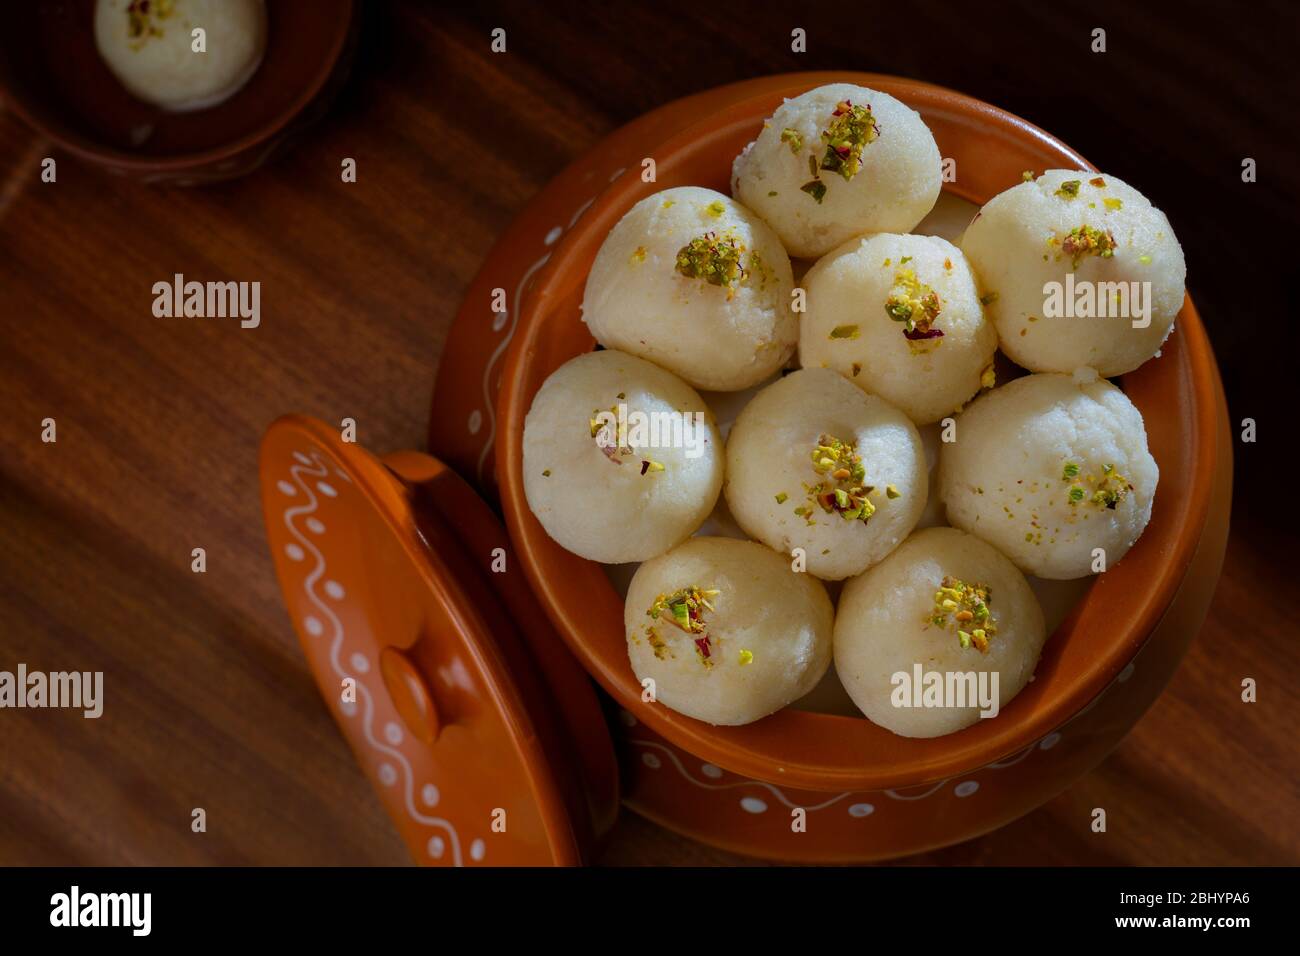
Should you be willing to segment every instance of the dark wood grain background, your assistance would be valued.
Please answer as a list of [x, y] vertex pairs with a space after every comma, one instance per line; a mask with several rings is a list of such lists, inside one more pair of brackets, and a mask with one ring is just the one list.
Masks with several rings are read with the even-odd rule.
[[[1083, 16], [1061, 4], [600, 4], [506, 3], [459, 7], [392, 1], [368, 4], [355, 72], [335, 110], [286, 154], [248, 179], [197, 190], [147, 188], [112, 179], [67, 158], [54, 185], [39, 182], [39, 162], [52, 148], [0, 107], [0, 668], [105, 670], [110, 706], [98, 722], [54, 711], [0, 711], [0, 864], [402, 864], [409, 861], [313, 688], [281, 604], [263, 539], [256, 485], [256, 442], [267, 423], [287, 410], [359, 421], [360, 440], [375, 451], [422, 447], [432, 379], [458, 301], [495, 238], [548, 179], [614, 127], [667, 100], [723, 82], [787, 70], [850, 68], [913, 75], [996, 103], [1054, 132], [1103, 168], [1137, 185], [1170, 216], [1188, 255], [1189, 285], [1217, 347], [1234, 420], [1256, 418], [1260, 441], [1237, 447], [1236, 513], [1225, 568], [1206, 627], [1167, 692], [1107, 762], [1039, 811], [989, 836], [907, 862], [1093, 864], [1300, 863], [1295, 457], [1296, 241], [1300, 185], [1294, 158], [1296, 17], [1289, 3], [1211, 6], [1099, 3]], [[155, 320], [150, 285], [174, 274], [261, 280], [265, 319], [255, 332], [222, 322]], [[599, 860], [611, 864], [744, 863], [625, 814]], [[1259, 681], [1259, 703], [1241, 704], [1238, 686], [1246, 675]], [[359, 182], [340, 184], [341, 157], [357, 158]], [[1090, 810], [1108, 808], [1109, 833], [1090, 833]], [[190, 573], [190, 549], [207, 548], [208, 573]], [[508, 54], [489, 52], [489, 31], [507, 29]], [[1107, 29], [1108, 53], [1089, 52], [1090, 30]], [[808, 30], [808, 53], [790, 52], [792, 27]], [[190, 832], [191, 808], [207, 809], [208, 833]], [[58, 444], [39, 441], [44, 417], [58, 420]], [[1241, 183], [1242, 158], [1257, 159], [1259, 182]]]

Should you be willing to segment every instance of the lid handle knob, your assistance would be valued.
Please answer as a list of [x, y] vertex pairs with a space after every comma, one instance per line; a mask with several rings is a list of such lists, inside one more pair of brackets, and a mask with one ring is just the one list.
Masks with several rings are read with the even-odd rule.
[[415, 664], [403, 650], [389, 645], [380, 654], [380, 667], [385, 686], [396, 710], [413, 736], [427, 744], [433, 743], [438, 737], [441, 727], [441, 722], [433, 695], [423, 675]]

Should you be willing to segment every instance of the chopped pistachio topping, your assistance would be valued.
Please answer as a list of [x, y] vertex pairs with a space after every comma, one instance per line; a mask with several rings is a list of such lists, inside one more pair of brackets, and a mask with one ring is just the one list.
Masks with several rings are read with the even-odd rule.
[[1105, 188], [1106, 184], [1105, 179], [1099, 176], [1089, 180], [1090, 184], [1099, 188]]
[[1109, 230], [1103, 231], [1091, 226], [1084, 224], [1069, 231], [1062, 240], [1048, 240], [1052, 244], [1059, 243], [1061, 252], [1073, 259], [1073, 267], [1077, 268], [1080, 261], [1086, 256], [1095, 255], [1101, 258], [1112, 258], [1117, 245], [1115, 238]]
[[647, 626], [646, 631], [648, 641], [657, 659], [663, 660], [670, 656], [675, 657], [666, 643], [653, 626]]
[[807, 502], [794, 510], [809, 524], [813, 524], [814, 506], [829, 514], [837, 514], [846, 520], [868, 521], [877, 509], [867, 496], [875, 489], [865, 484], [865, 468], [853, 444], [823, 433], [810, 455], [813, 469], [822, 479], [815, 483], [803, 483]]
[[618, 465], [622, 464], [622, 456], [632, 455], [632, 450], [628, 443], [627, 426], [626, 422], [619, 419], [617, 406], [612, 406], [606, 411], [594, 409], [589, 420], [589, 430], [599, 449], [609, 460]]
[[830, 123], [820, 136], [826, 147], [819, 169], [837, 173], [846, 181], [850, 181], [861, 170], [861, 156], [864, 148], [879, 136], [879, 128], [869, 106], [854, 105], [847, 99], [837, 104]]
[[738, 660], [741, 665], [746, 665], [752, 663], [754, 656], [750, 650], [746, 649], [741, 649]]
[[780, 135], [780, 141], [788, 145], [792, 153], [796, 155], [802, 150], [804, 141], [802, 136], [797, 130], [790, 128], [785, 128]]
[[551, 475], [551, 470], [547, 469], [542, 472], [544, 478], [545, 477], [550, 477]]
[[997, 302], [999, 297], [998, 293], [994, 291], [995, 292], [990, 292], [980, 297], [980, 301], [981, 305], [987, 306]]
[[819, 205], [823, 201], [826, 191], [826, 186], [819, 180], [813, 180], [800, 187], [802, 191], [806, 192], [814, 198]]
[[651, 460], [641, 460], [641, 474], [644, 475], [648, 473], [659, 473], [665, 471], [665, 466], [661, 463]]
[[993, 363], [989, 363], [981, 372], [980, 379], [980, 387], [986, 389], [993, 389], [996, 385], [996, 371]]
[[638, 246], [629, 259], [634, 264], [638, 264], [645, 261], [647, 253], [644, 246]]
[[1067, 462], [1063, 467], [1062, 480], [1072, 483], [1067, 492], [1067, 499], [1072, 506], [1085, 502], [1099, 508], [1114, 510], [1117, 506], [1134, 488], [1128, 479], [1117, 471], [1114, 465], [1109, 463], [1102, 466], [1100, 475], [1082, 473], [1081, 467], [1076, 462]]
[[986, 585], [967, 583], [946, 575], [934, 595], [934, 607], [927, 622], [941, 628], [955, 630], [962, 648], [975, 647], [982, 654], [988, 654], [991, 638], [997, 634], [997, 622], [990, 610], [991, 590]]
[[847, 324], [834, 327], [829, 334], [829, 339], [854, 339], [858, 338], [859, 332], [859, 326], [855, 324]]
[[777, 504], [782, 504], [788, 499], [788, 495], [784, 492], [780, 492], [774, 496]]
[[666, 209], [671, 208], [675, 204], [675, 200], [671, 199], [668, 199], [664, 201], [662, 208]]
[[857, 362], [853, 362], [851, 368], [852, 376], [856, 378], [862, 371], [862, 365]]
[[758, 275], [760, 288], [765, 288], [768, 282], [775, 279], [775, 273], [756, 250], [750, 253], [750, 269], [742, 278], [742, 282], [751, 275]]
[[1122, 209], [1122, 200], [1115, 198], [1104, 198], [1103, 203], [1108, 211], [1117, 211]]
[[174, 13], [174, 0], [131, 0], [126, 11], [128, 19], [128, 35], [132, 40], [151, 37], [161, 37], [165, 34], [159, 22], [168, 18]]
[[1032, 170], [1026, 170], [1021, 172], [1021, 178], [1023, 182], [1032, 182], [1035, 178]]
[[886, 487], [886, 494], [889, 499], [896, 499], [902, 496], [894, 484], [888, 484]]
[[1144, 265], [1148, 265], [1152, 263], [1152, 259], [1150, 255], [1143, 254], [1139, 256], [1139, 262]]
[[[700, 660], [707, 668], [712, 666], [711, 655], [712, 645], [703, 616], [705, 611], [715, 611], [711, 600], [721, 592], [716, 589], [704, 589], [692, 585], [667, 595], [661, 593], [646, 613], [655, 622], [665, 620], [690, 636]], [[664, 659], [655, 641], [658, 636], [653, 623], [646, 627], [647, 635], [658, 659]], [[672, 652], [660, 638], [660, 643], [668, 654]]]
[[726, 208], [721, 200], [716, 200], [707, 205], [705, 211], [713, 218], [719, 218], [726, 212]]
[[1077, 198], [1081, 184], [1081, 180], [1070, 180], [1062, 182], [1054, 194], [1065, 199]]
[[770, 197], [776, 197], [779, 193], [775, 190], [770, 190], [767, 195]]
[[920, 282], [912, 269], [900, 269], [895, 274], [895, 284], [883, 307], [890, 318], [904, 325], [903, 334], [910, 342], [942, 337], [944, 332], [933, 326], [943, 307], [939, 296], [927, 285]]
[[712, 285], [726, 287], [732, 295], [735, 286], [746, 278], [747, 274], [741, 262], [745, 247], [735, 233], [729, 230], [720, 235], [711, 231], [692, 239], [676, 253], [675, 271], [688, 278], [701, 279]]

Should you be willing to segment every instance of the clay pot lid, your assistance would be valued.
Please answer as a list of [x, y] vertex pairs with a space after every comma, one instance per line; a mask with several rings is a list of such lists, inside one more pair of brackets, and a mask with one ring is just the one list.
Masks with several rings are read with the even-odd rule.
[[594, 839], [612, 823], [618, 802], [615, 756], [593, 687], [546, 624], [512, 563], [505, 531], [487, 505], [448, 468], [429, 456], [407, 451], [380, 461], [321, 421], [289, 415], [270, 426], [260, 448], [260, 483], [268, 538], [287, 609], [323, 697], [415, 860], [432, 865], [574, 865], [590, 852]]

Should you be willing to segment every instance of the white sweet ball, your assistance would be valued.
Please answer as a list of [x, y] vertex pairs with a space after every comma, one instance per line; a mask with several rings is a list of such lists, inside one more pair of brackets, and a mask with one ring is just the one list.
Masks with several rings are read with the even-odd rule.
[[588, 559], [608, 563], [639, 561], [660, 555], [693, 534], [714, 507], [722, 484], [724, 462], [721, 439], [711, 414], [700, 396], [676, 376], [641, 359], [611, 349], [581, 355], [564, 364], [547, 378], [533, 400], [524, 424], [523, 447], [524, 490], [530, 509], [553, 539], [570, 551]]
[[879, 397], [862, 392], [837, 373], [827, 369], [803, 369], [788, 375], [759, 392], [739, 415], [728, 436], [725, 499], [734, 519], [747, 534], [790, 558], [793, 548], [803, 549], [808, 573], [833, 581], [854, 575], [883, 558], [909, 534], [921, 516], [927, 499], [928, 471], [918, 430], [904, 414]]
[[[917, 532], [877, 566], [846, 583], [839, 602], [834, 633], [834, 662], [842, 683], [859, 708], [872, 721], [902, 736], [930, 738], [954, 732], [981, 720], [980, 680], [989, 717], [1012, 700], [1032, 677], [1046, 637], [1043, 613], [1026, 579], [1008, 559], [980, 539], [951, 528], [931, 528]], [[952, 692], [925, 697], [926, 686], [952, 688]]]
[[583, 318], [596, 340], [605, 346], [638, 355], [672, 371], [697, 388], [719, 391], [743, 390], [769, 377], [789, 361], [797, 341], [797, 318], [791, 310], [792, 275], [789, 258], [772, 229], [750, 211], [723, 194], [701, 187], [670, 188], [639, 201], [617, 224], [601, 246], [588, 277], [582, 307]]
[[[263, 0], [150, 0], [149, 4], [122, 0], [97, 0], [94, 25], [95, 37], [99, 53], [118, 80], [136, 97], [168, 111], [190, 111], [214, 106], [227, 99], [244, 86], [260, 65], [266, 47], [267, 17]], [[193, 30], [203, 28], [205, 51], [195, 53]]]
[[995, 324], [1004, 353], [1029, 370], [1067, 373], [1086, 365], [1108, 378], [1131, 371], [1155, 355], [1170, 332], [1184, 300], [1185, 263], [1182, 249], [1165, 215], [1136, 190], [1111, 175], [1071, 170], [1049, 170], [1034, 181], [1022, 183], [990, 199], [967, 230], [961, 244], [977, 277], [990, 320]]
[[942, 445], [939, 469], [940, 492], [950, 523], [993, 544], [1026, 572], [1048, 579], [1075, 579], [1093, 573], [1094, 549], [1104, 549], [1105, 567], [1114, 567], [1139, 537], [1148, 523], [1160, 472], [1148, 449], [1143, 417], [1126, 395], [1111, 383], [1056, 374], [1035, 374], [1013, 381], [978, 398], [956, 420], [955, 440]]
[[[941, 158], [933, 136], [918, 113], [890, 95], [852, 84], [834, 84], [817, 88], [785, 102], [765, 124], [757, 139], [738, 156], [733, 165], [732, 194], [772, 225], [790, 255], [803, 258], [819, 257], [857, 234], [876, 232], [909, 232], [931, 210], [941, 190]], [[826, 169], [828, 152], [834, 153], [840, 169]], [[846, 102], [851, 110], [839, 109]]]
[[[983, 315], [975, 281], [962, 252], [942, 238], [916, 235], [879, 234], [851, 240], [818, 261], [803, 280], [807, 310], [801, 321], [799, 352], [802, 366], [832, 368], [866, 391], [885, 397], [918, 424], [928, 424], [954, 412], [992, 378], [991, 362], [997, 347], [997, 333]], [[942, 336], [922, 339], [928, 329]]]
[[786, 559], [756, 543], [725, 538], [697, 537], [664, 555], [642, 564], [631, 581], [625, 607], [625, 625], [630, 662], [639, 681], [653, 679], [657, 701], [677, 711], [715, 725], [741, 725], [765, 717], [810, 692], [827, 670], [831, 657], [833, 608], [822, 584], [808, 575], [792, 571]]

